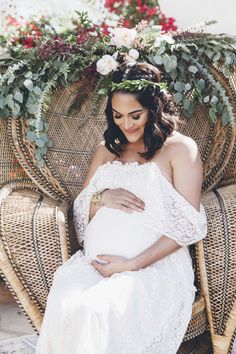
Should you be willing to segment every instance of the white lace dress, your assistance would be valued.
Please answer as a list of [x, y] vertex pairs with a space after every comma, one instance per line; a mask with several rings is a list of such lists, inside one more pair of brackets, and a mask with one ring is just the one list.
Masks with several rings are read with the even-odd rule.
[[[182, 196], [175, 189], [162, 173], [157, 164], [153, 162], [142, 164], [135, 162], [123, 164], [115, 160], [99, 167], [87, 186], [77, 197], [74, 203], [74, 218], [79, 242], [84, 242], [84, 251], [78, 251], [66, 262], [56, 270], [51, 288], [35, 354], [175, 354], [180, 346], [190, 320], [195, 291], [192, 263], [187, 246], [205, 237], [206, 233], [206, 217], [202, 204], [199, 212]], [[166, 235], [183, 246], [179, 250], [159, 261], [143, 269], [113, 274], [111, 277], [103, 277], [89, 262], [99, 254], [110, 254], [134, 257], [155, 242], [162, 235]], [[120, 210], [104, 207], [100, 208], [88, 224], [88, 219], [91, 194], [106, 188], [124, 188], [135, 194], [145, 202], [145, 210], [141, 212], [126, 213]]]

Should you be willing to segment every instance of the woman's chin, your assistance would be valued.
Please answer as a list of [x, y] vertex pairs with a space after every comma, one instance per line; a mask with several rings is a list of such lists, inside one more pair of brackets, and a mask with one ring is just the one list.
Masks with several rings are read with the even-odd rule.
[[127, 135], [126, 137], [128, 141], [128, 142], [133, 143], [139, 142], [139, 141], [144, 137], [140, 135], [135, 135], [135, 133], [132, 137], [132, 135]]

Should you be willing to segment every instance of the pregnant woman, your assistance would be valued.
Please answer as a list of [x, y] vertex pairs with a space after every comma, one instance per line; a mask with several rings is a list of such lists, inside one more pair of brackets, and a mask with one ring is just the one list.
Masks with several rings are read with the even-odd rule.
[[175, 354], [180, 346], [190, 320], [195, 295], [194, 274], [188, 246], [206, 237], [206, 216], [200, 201], [203, 171], [199, 152], [194, 141], [178, 132], [174, 107], [170, 97], [160, 82], [160, 74], [157, 68], [147, 63], [123, 63], [114, 71], [106, 109], [107, 128], [104, 134], [104, 140], [97, 148], [91, 163], [82, 191], [74, 201], [74, 219], [79, 242], [83, 245], [83, 250], [79, 250], [66, 262], [56, 270], [51, 288], [35, 354]]

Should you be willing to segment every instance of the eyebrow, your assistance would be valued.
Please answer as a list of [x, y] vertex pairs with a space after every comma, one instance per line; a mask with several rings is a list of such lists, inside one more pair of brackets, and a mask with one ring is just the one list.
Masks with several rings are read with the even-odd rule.
[[[144, 110], [142, 109], [137, 109], [139, 110], [135, 110], [128, 113], [129, 115], [134, 113], [141, 112]], [[121, 115], [123, 115], [121, 113], [112, 108], [112, 110]]]

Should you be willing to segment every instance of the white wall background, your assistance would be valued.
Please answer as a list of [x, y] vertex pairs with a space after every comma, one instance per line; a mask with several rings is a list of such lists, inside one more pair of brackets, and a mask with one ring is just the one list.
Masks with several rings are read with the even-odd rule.
[[[163, 12], [167, 15], [175, 18], [178, 26], [181, 28], [185, 28], [206, 20], [217, 20], [218, 24], [207, 27], [207, 31], [218, 33], [228, 33], [236, 36], [236, 0], [159, 0]], [[74, 9], [82, 11], [88, 11], [91, 18], [96, 19], [97, 16], [102, 17], [101, 8], [105, 0], [0, 0], [0, 17], [6, 12], [15, 15], [27, 17], [33, 14], [56, 14], [63, 18], [70, 17]]]
[[184, 28], [203, 21], [210, 20], [217, 20], [218, 24], [207, 27], [207, 31], [217, 33], [227, 33], [232, 35], [236, 35], [236, 0], [159, 0], [160, 5], [163, 12], [168, 16], [174, 17], [179, 28]]

